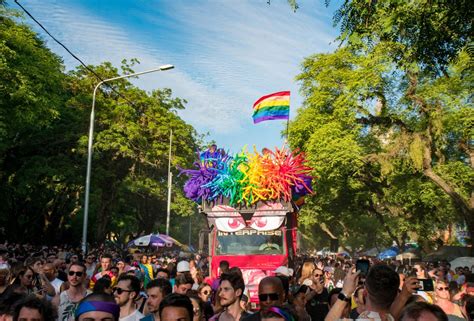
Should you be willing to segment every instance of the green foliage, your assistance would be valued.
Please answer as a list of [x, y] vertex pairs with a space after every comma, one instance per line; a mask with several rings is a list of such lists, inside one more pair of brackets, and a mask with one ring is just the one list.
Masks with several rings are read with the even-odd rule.
[[[426, 5], [426, 0], [404, 2], [346, 1], [335, 16], [336, 21], [341, 22], [343, 46], [331, 53], [319, 54], [306, 58], [302, 64], [302, 72], [298, 77], [305, 100], [290, 126], [290, 145], [305, 151], [316, 178], [315, 194], [301, 213], [301, 222], [309, 228], [315, 224], [323, 224], [322, 231], [337, 237], [354, 248], [363, 246], [388, 245], [393, 241], [400, 245], [411, 239], [433, 241], [450, 223], [465, 222], [474, 235], [474, 218], [470, 201], [473, 185], [472, 142], [473, 114], [472, 103], [472, 70], [466, 67], [471, 63], [466, 33], [472, 28], [466, 24], [467, 16], [449, 4]], [[443, 26], [437, 20], [448, 12], [458, 15]], [[438, 36], [448, 30], [457, 32]], [[427, 22], [421, 23], [423, 17], [427, 17]]]
[[[79, 243], [81, 234], [89, 122], [93, 89], [98, 82], [83, 66], [64, 74], [62, 63], [29, 28], [9, 18], [10, 12], [5, 10], [1, 18], [0, 37], [0, 194], [3, 201], [0, 206], [0, 223], [5, 229], [0, 232], [0, 237], [13, 241], [38, 241], [37, 235], [46, 235], [43, 242], [56, 242]], [[172, 96], [171, 89], [156, 89], [149, 93], [134, 86], [126, 79], [109, 82], [110, 88], [103, 84], [97, 94], [89, 221], [89, 242], [102, 242], [108, 236], [123, 241], [142, 233], [165, 232], [169, 135], [173, 129], [172, 160], [173, 184], [172, 217], [195, 215], [195, 205], [184, 197], [182, 191], [183, 178], [178, 176], [177, 167], [189, 167], [194, 159], [194, 153], [200, 138], [192, 127], [177, 116], [177, 111], [185, 108], [185, 101]], [[118, 76], [119, 71], [108, 62], [97, 66], [90, 66], [105, 79]], [[172, 227], [173, 236], [186, 240], [188, 229], [178, 225]], [[137, 60], [123, 61], [120, 68], [122, 73], [132, 73]], [[111, 91], [111, 86], [122, 95]]]

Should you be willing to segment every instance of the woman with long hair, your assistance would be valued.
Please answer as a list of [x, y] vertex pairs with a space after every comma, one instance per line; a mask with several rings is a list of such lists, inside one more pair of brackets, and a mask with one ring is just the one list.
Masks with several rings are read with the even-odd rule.
[[298, 280], [298, 284], [303, 284], [303, 282], [307, 279], [311, 279], [312, 277], [313, 270], [316, 268], [315, 264], [311, 261], [307, 261], [303, 263], [301, 270], [301, 274], [299, 279]]

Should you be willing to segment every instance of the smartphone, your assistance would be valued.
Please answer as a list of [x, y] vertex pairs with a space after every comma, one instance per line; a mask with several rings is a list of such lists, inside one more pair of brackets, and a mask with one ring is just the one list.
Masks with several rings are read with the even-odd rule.
[[426, 291], [424, 292], [434, 291], [434, 284], [432, 280], [430, 279], [418, 279], [419, 285], [420, 285], [418, 289], [420, 291]]
[[356, 261], [356, 271], [360, 271], [360, 276], [365, 277], [368, 273], [370, 267], [370, 263], [368, 260], [362, 259], [360, 259]]

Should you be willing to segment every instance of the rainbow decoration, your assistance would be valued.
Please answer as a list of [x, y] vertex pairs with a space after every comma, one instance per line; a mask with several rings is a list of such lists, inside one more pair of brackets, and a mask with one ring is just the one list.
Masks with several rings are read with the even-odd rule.
[[201, 153], [199, 161], [195, 163], [196, 169], [182, 169], [181, 174], [187, 175], [188, 179], [184, 187], [184, 191], [187, 197], [197, 202], [205, 201], [212, 201], [227, 198], [231, 206], [240, 205], [250, 205], [259, 201], [276, 200], [294, 201], [299, 200], [305, 195], [312, 192], [311, 184], [312, 178], [309, 174], [312, 169], [305, 164], [304, 154], [297, 151], [292, 152], [284, 146], [281, 150], [277, 148], [273, 151], [265, 148], [262, 154], [254, 149], [254, 153], [247, 152], [245, 148], [239, 153], [232, 156], [226, 153], [216, 153], [212, 159], [203, 158], [210, 154]]
[[283, 91], [267, 95], [262, 97], [255, 102], [253, 106], [253, 115], [252, 115], [254, 124], [267, 120], [284, 119], [289, 120], [290, 96], [290, 91]]

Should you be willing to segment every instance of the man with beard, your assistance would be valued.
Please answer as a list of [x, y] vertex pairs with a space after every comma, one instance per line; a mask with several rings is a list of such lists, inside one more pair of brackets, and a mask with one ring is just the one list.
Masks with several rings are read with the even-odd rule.
[[233, 273], [223, 273], [220, 277], [220, 284], [218, 290], [218, 297], [220, 301], [220, 305], [224, 308], [224, 311], [213, 316], [210, 320], [215, 321], [230, 320], [234, 320], [238, 321], [241, 320], [249, 314], [241, 308], [240, 302], [245, 288], [245, 284], [243, 278], [239, 274]]
[[160, 304], [165, 296], [172, 293], [172, 288], [170, 283], [167, 279], [162, 278], [156, 279], [149, 282], [146, 288], [148, 298], [146, 302], [147, 307], [149, 314], [139, 321], [156, 321], [160, 320], [159, 315], [159, 308]]
[[58, 316], [58, 321], [65, 321], [74, 320], [74, 311], [79, 301], [83, 299], [89, 293], [83, 284], [86, 276], [86, 267], [81, 263], [71, 263], [67, 276], [69, 285], [69, 288], [61, 293], [59, 297]]
[[134, 276], [125, 274], [125, 275], [120, 276], [116, 287], [114, 287], [113, 292], [115, 299], [116, 303], [120, 306], [120, 321], [138, 321], [145, 316], [137, 310], [135, 304], [135, 300], [140, 292], [140, 282], [138, 278]]

